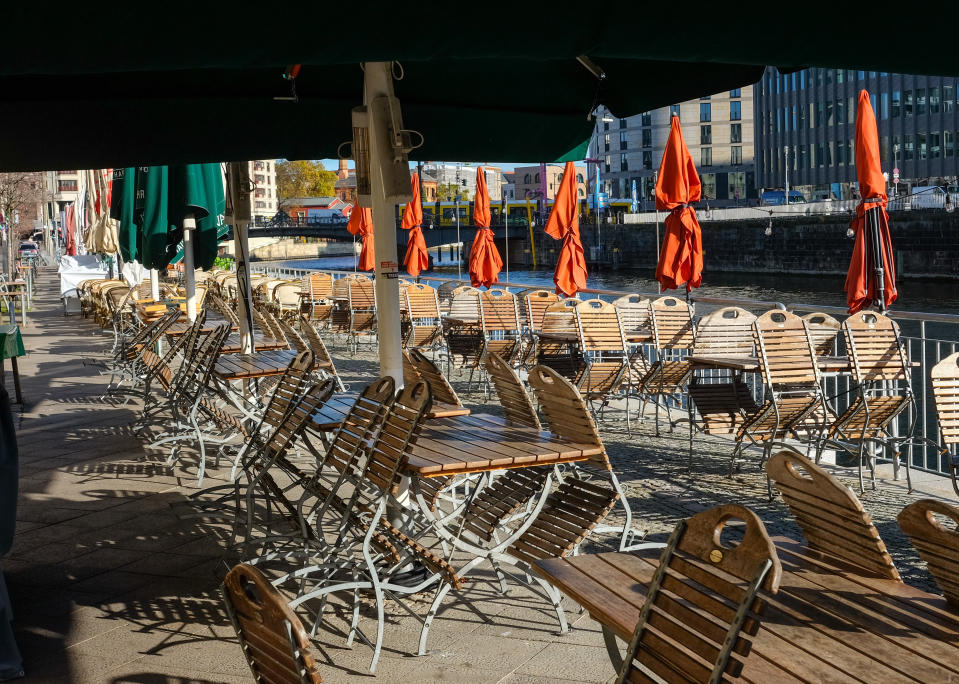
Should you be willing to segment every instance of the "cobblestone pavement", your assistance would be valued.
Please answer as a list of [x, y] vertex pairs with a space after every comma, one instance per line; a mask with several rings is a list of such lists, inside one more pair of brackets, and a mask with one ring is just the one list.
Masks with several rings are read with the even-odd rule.
[[[196, 488], [196, 455], [186, 452], [177, 464], [166, 464], [166, 452], [151, 449], [130, 427], [140, 404], [103, 401], [100, 397], [108, 380], [98, 369], [112, 339], [78, 316], [64, 317], [57, 298], [55, 272], [42, 272], [30, 326], [23, 330], [28, 355], [20, 364], [27, 404], [16, 417], [20, 450], [20, 493], [14, 549], [2, 559], [15, 614], [15, 629], [31, 682], [96, 682], [152, 684], [249, 681], [250, 676], [216, 591], [223, 569], [225, 529], [176, 514]], [[431, 632], [429, 655], [413, 658], [420, 625], [395, 606], [388, 607], [387, 645], [377, 671], [378, 681], [547, 682], [605, 682], [612, 674], [598, 625], [568, 600], [565, 606], [573, 631], [560, 637], [554, 633], [556, 616], [530, 592], [518, 587], [502, 597], [482, 572], [463, 594], [449, 597]], [[630, 436], [621, 422], [604, 423], [603, 436], [636, 518], [653, 539], [662, 539], [679, 519], [716, 504], [739, 501], [757, 511], [773, 535], [800, 536], [781, 502], [767, 500], [765, 481], [753, 459], [732, 478], [726, 476], [730, 443], [697, 437], [693, 473], [687, 473], [687, 433], [683, 425], [657, 439], [650, 422], [636, 423]], [[885, 476], [875, 491], [867, 491], [863, 498], [906, 581], [928, 589], [935, 588], [894, 521], [900, 508], [918, 496]], [[369, 648], [344, 648], [345, 607], [336, 604], [331, 621], [316, 636], [324, 682], [368, 681]], [[330, 345], [340, 372], [355, 391], [377, 375], [375, 351], [367, 346], [351, 357], [341, 340]], [[467, 395], [465, 376], [452, 379], [467, 404], [476, 411], [498, 411], [478, 393]], [[948, 485], [941, 477], [922, 480], [923, 493], [944, 493]], [[225, 483], [229, 466], [209, 469], [205, 484]], [[601, 550], [610, 537], [586, 543], [584, 551]], [[414, 599], [413, 608], [423, 613], [428, 596]], [[370, 604], [363, 609], [363, 626], [372, 625]], [[852, 485], [853, 472], [840, 470], [841, 476]]]

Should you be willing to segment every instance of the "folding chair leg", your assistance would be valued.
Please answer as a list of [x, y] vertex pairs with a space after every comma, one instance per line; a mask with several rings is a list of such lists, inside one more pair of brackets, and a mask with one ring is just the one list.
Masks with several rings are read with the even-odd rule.
[[426, 644], [428, 637], [429, 630], [442, 602], [443, 599], [451, 588], [450, 584], [443, 582], [438, 588], [433, 601], [423, 621], [417, 655], [426, 655]]

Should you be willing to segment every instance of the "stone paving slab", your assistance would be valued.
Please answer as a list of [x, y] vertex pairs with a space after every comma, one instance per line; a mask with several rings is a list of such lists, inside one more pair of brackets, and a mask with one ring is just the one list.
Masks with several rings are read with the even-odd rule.
[[[109, 377], [99, 373], [113, 338], [76, 314], [65, 318], [56, 295], [56, 273], [50, 268], [42, 274], [31, 325], [22, 332], [29, 354], [20, 364], [27, 406], [15, 416], [21, 452], [22, 484], [15, 546], [3, 563], [15, 611], [15, 626], [30, 681], [159, 684], [250, 681], [250, 676], [217, 593], [226, 536], [223, 525], [178, 517], [177, 512], [195, 489], [196, 455], [186, 451], [179, 463], [167, 465], [165, 452], [150, 450], [130, 426], [140, 406], [136, 401], [121, 405], [100, 399]], [[387, 641], [377, 673], [378, 681], [541, 682], [604, 682], [612, 675], [598, 625], [568, 600], [564, 604], [573, 632], [557, 637], [555, 613], [529, 590], [515, 586], [504, 598], [482, 574], [465, 595], [448, 597], [430, 632], [429, 655], [414, 657], [420, 624], [397, 607], [388, 608]], [[731, 477], [727, 476], [730, 442], [697, 437], [693, 471], [686, 472], [688, 433], [680, 427], [657, 438], [650, 422], [634, 423], [631, 435], [620, 421], [603, 424], [604, 439], [638, 524], [649, 529], [650, 539], [662, 540], [680, 518], [730, 500], [753, 507], [773, 534], [800, 536], [781, 501], [766, 498], [765, 480], [753, 456]], [[948, 495], [948, 483], [941, 478], [915, 477], [918, 491], [911, 494], [882, 467], [877, 489], [862, 496], [906, 581], [931, 590], [931, 579], [893, 520], [903, 505], [923, 495]], [[324, 682], [371, 681], [367, 673], [371, 651], [365, 646], [344, 647], [349, 611], [334, 602], [330, 623], [316, 636]], [[366, 345], [353, 357], [342, 339], [329, 341], [338, 370], [355, 391], [377, 374], [376, 354]], [[499, 411], [480, 394], [466, 395], [466, 376], [453, 375], [453, 384], [473, 410]], [[208, 469], [207, 486], [225, 482], [230, 465]], [[606, 550], [615, 540], [608, 537], [587, 542], [583, 551]], [[369, 604], [364, 604], [361, 627], [373, 627]], [[413, 609], [424, 612], [430, 595], [412, 600]], [[839, 474], [852, 485], [854, 472], [840, 469]]]

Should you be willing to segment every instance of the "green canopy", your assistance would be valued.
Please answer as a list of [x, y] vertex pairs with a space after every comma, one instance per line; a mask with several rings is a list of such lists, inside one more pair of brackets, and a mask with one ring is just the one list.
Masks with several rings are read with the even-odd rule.
[[110, 216], [118, 222], [118, 233], [121, 258], [125, 262], [138, 260], [140, 252], [140, 233], [134, 220], [135, 198], [135, 175], [136, 169], [132, 167], [120, 167], [113, 170]]
[[211, 268], [217, 253], [218, 232], [225, 227], [225, 197], [222, 177], [219, 164], [188, 164], [176, 166], [137, 167], [135, 212], [141, 235], [141, 262], [148, 268], [163, 269], [175, 261], [178, 254], [182, 259], [183, 220], [189, 214], [196, 219], [196, 228], [193, 237], [195, 267], [206, 269]]
[[[182, 12], [149, 12], [150, 31], [130, 30], [143, 24], [143, 7], [96, 6], [70, 19], [74, 35], [109, 36], [110, 40], [88, 41], [80, 51], [69, 41], [46, 41], [36, 50], [36, 37], [48, 34], [45, 16], [26, 6], [5, 8], [5, 23], [18, 28], [5, 37], [5, 54], [30, 56], [0, 62], [0, 129], [15, 134], [0, 136], [0, 170], [108, 167], [265, 158], [335, 158], [338, 144], [352, 139], [349, 110], [363, 101], [361, 62], [397, 60], [395, 91], [402, 104], [404, 125], [426, 136], [413, 159], [510, 160], [544, 161], [580, 157], [593, 126], [586, 115], [600, 103], [621, 117], [757, 81], [767, 63], [786, 68], [815, 66], [954, 75], [959, 71], [952, 53], [954, 27], [959, 23], [959, 3], [937, 3], [933, 22], [919, 12], [896, 17], [896, 27], [908, 36], [911, 22], [922, 37], [923, 50], [882, 49], [868, 23], [877, 19], [854, 3], [807, 3], [794, 10], [772, 11], [767, 3], [739, 3], [729, 8], [598, 2], [578, 9], [511, 6], [507, 15], [492, 10], [465, 21], [455, 13], [432, 13], [418, 21], [423, 38], [412, 41], [392, 5], [367, 2], [356, 30], [333, 30], [314, 41], [290, 30], [290, 13], [225, 12], [219, 5], [191, 5], [187, 32]], [[296, 26], [328, 25], [330, 17], [328, 5], [296, 6]], [[286, 66], [302, 65], [295, 87], [282, 77]], [[197, 35], [224, 36], [224, 40], [197, 41]], [[235, 36], [256, 36], [254, 41], [228, 39]]]

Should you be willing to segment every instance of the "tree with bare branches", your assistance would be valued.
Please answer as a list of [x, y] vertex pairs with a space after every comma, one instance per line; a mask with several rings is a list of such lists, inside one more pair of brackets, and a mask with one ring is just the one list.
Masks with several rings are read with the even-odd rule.
[[35, 228], [34, 220], [42, 215], [42, 205], [45, 196], [41, 174], [37, 172], [10, 172], [0, 174], [0, 222], [5, 226], [7, 238], [6, 248], [7, 258], [7, 277], [13, 279], [15, 272], [14, 245], [18, 238], [33, 232]]

